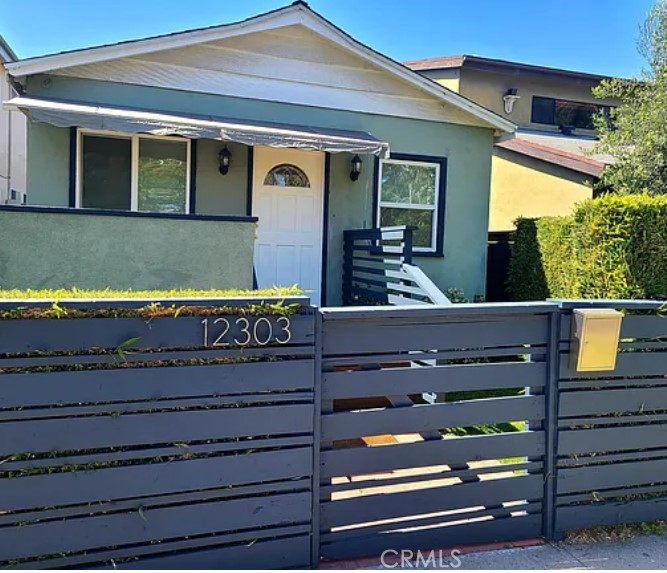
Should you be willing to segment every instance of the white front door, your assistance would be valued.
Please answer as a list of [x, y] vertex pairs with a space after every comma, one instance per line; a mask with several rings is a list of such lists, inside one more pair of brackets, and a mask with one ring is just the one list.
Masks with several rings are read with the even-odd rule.
[[314, 304], [321, 304], [322, 248], [324, 177], [324, 153], [320, 152], [266, 147], [254, 147], [253, 199], [253, 215], [258, 217], [258, 235], [255, 245], [255, 271], [259, 288], [296, 285], [305, 290]]

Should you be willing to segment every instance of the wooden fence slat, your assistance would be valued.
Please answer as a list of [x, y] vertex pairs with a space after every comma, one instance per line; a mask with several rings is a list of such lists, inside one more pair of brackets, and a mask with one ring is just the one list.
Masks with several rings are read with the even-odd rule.
[[[559, 417], [590, 416], [605, 414], [616, 414], [626, 412], [650, 412], [654, 410], [660, 410], [667, 409], [667, 391], [663, 388], [634, 388], [630, 389], [609, 389], [602, 392], [597, 390], [561, 393], [559, 405]], [[624, 420], [614, 420], [622, 422]]]
[[641, 450], [651, 448], [664, 447], [667, 443], [667, 424], [653, 424], [638, 426], [625, 426], [572, 430], [568, 429], [559, 431], [559, 441], [558, 456], [564, 456], [597, 452], [615, 452], [625, 450]]
[[634, 352], [626, 353], [619, 353], [617, 357], [616, 367], [613, 371], [596, 373], [592, 372], [578, 372], [570, 367], [569, 354], [564, 353], [560, 355], [560, 375], [562, 379], [573, 378], [593, 379], [596, 377], [602, 377], [607, 378], [611, 376], [617, 377], [634, 376], [645, 376], [649, 375], [660, 376], [667, 376], [667, 352]]
[[[310, 493], [305, 492], [241, 499], [236, 499], [182, 506], [146, 509], [141, 510], [141, 502], [137, 503], [137, 511], [29, 524], [3, 528], [0, 549], [0, 560], [8, 560], [96, 548], [227, 531], [309, 521], [310, 517]], [[248, 532], [249, 541], [252, 541], [252, 532]]]
[[586, 505], [581, 504], [556, 508], [557, 519], [556, 521], [559, 532], [564, 532], [570, 530], [617, 524], [662, 520], [667, 519], [667, 498], [653, 498], [646, 500], [635, 500]]
[[[378, 555], [387, 550], [407, 549], [418, 550], [436, 549], [446, 547], [457, 547], [470, 544], [472, 539], [477, 543], [494, 543], [522, 539], [533, 538], [541, 535], [541, 526], [542, 516], [537, 514], [455, 525], [407, 532], [389, 531], [380, 535], [371, 535], [364, 537], [347, 539], [343, 537], [335, 542], [330, 542], [322, 545], [322, 556], [326, 559], [345, 559]], [[444, 550], [442, 559], [447, 560], [448, 552]], [[440, 564], [438, 559], [434, 567], [439, 568]]]
[[312, 405], [279, 405], [274, 406], [176, 412], [163, 412], [144, 414], [126, 414], [118, 416], [97, 416], [80, 418], [49, 419], [36, 421], [4, 422], [0, 434], [0, 452], [6, 455], [41, 452], [181, 442], [239, 437], [313, 432]]
[[125, 562], [110, 564], [108, 568], [119, 569], [148, 569], [153, 570], [176, 569], [184, 570], [193, 569], [219, 570], [223, 564], [225, 569], [256, 570], [269, 568], [274, 569], [306, 569], [309, 564], [308, 559], [310, 538], [307, 534], [299, 536], [244, 543], [229, 546], [213, 547], [190, 552], [184, 552], [140, 559], [136, 561]]
[[[176, 318], [115, 318], [35, 319], [0, 320], [0, 347], [4, 353], [20, 353], [40, 351], [64, 351], [88, 349], [95, 347], [113, 349], [132, 338], [139, 338], [135, 346], [139, 348], [180, 348], [204, 346], [204, 331], [201, 316], [183, 316]], [[312, 344], [314, 339], [314, 317], [307, 315], [289, 316], [291, 335], [290, 344]], [[226, 340], [246, 340], [241, 330], [245, 323], [236, 324], [239, 315], [219, 315], [229, 320], [230, 328]], [[246, 316], [252, 330], [259, 316]], [[266, 316], [275, 324], [279, 316]], [[210, 323], [220, 316], [209, 316]], [[212, 333], [209, 345], [215, 340]]]
[[661, 482], [667, 482], [667, 460], [660, 460], [640, 461], [574, 468], [563, 468], [559, 469], [557, 492], [563, 494], [585, 491], [597, 491], [610, 488], [620, 488], [624, 487], [631, 488], [635, 486], [644, 485]]
[[[59, 568], [88, 567], [92, 565], [96, 568], [137, 568], [148, 567], [148, 560], [153, 556], [178, 559], [181, 551], [188, 559], [188, 566], [179, 568], [190, 569], [209, 569], [207, 558], [207, 551], [221, 549], [231, 543], [233, 548], [242, 547], [250, 551], [243, 556], [254, 562], [258, 556], [266, 566], [267, 561], [272, 562], [261, 550], [256, 555], [250, 549], [261, 542], [264, 549], [271, 547], [279, 552], [279, 548], [272, 544], [286, 542], [310, 533], [308, 525], [297, 525], [295, 526], [284, 526], [261, 530], [254, 530], [253, 535], [258, 542], [251, 544], [247, 542], [248, 531], [225, 535], [223, 545], [218, 547], [210, 537], [164, 541], [160, 543], [103, 550], [98, 550], [47, 559], [42, 556], [38, 561], [23, 561], [14, 565], [15, 569]], [[275, 559], [280, 560], [280, 555], [274, 555]], [[302, 554], [301, 563], [306, 558]], [[277, 539], [266, 539], [273, 537]]]
[[136, 461], [144, 460], [148, 462], [157, 458], [168, 458], [188, 455], [195, 456], [220, 454], [226, 452], [244, 451], [250, 449], [277, 448], [299, 446], [310, 446], [313, 442], [313, 435], [302, 434], [296, 436], [261, 438], [253, 438], [252, 440], [216, 442], [212, 443], [164, 445], [152, 448], [140, 448], [118, 451], [110, 451], [99, 453], [59, 452], [57, 456], [49, 458], [33, 458], [8, 460], [3, 463], [1, 468], [3, 472], [19, 472], [36, 468], [52, 468], [57, 469], [64, 466], [96, 464], [103, 464], [111, 462]]
[[145, 412], [186, 410], [198, 410], [205, 408], [236, 407], [299, 403], [313, 403], [313, 392], [286, 392], [284, 393], [268, 393], [233, 395], [152, 401], [93, 404], [77, 406], [47, 407], [8, 410], [0, 411], [0, 422], [14, 420], [35, 420], [48, 418], [81, 417], [93, 415], [115, 415]]
[[375, 320], [340, 322], [335, 321], [327, 324], [323, 335], [325, 355], [336, 354], [347, 354], [352, 355], [365, 353], [435, 349], [453, 349], [521, 345], [525, 344], [538, 345], [547, 343], [546, 317], [530, 317], [495, 318], [491, 316], [487, 321], [449, 322], [444, 319], [439, 323], [425, 323], [418, 318], [403, 320], [391, 319], [385, 322], [379, 317]]
[[154, 495], [213, 488], [219, 488], [274, 480], [298, 478], [312, 474], [312, 452], [310, 447], [302, 448], [177, 461], [101, 469], [29, 476], [0, 479], [0, 507], [4, 511], [13, 511]]
[[227, 499], [237, 497], [247, 497], [255, 495], [274, 495], [280, 493], [291, 493], [301, 491], [309, 491], [312, 481], [310, 477], [281, 481], [203, 490], [190, 491], [183, 493], [173, 493], [109, 501], [101, 501], [91, 504], [73, 505], [56, 508], [48, 508], [15, 512], [8, 514], [0, 515], [0, 525], [4, 526], [35, 521], [49, 521], [105, 514], [112, 512], [132, 511], [136, 510], [138, 500], [144, 509], [151, 508], [201, 503], [206, 501]]
[[321, 452], [321, 476], [325, 479], [341, 476], [360, 475], [386, 471], [429, 466], [439, 463], [458, 465], [473, 461], [500, 459], [510, 457], [540, 457], [545, 453], [544, 431], [530, 431], [503, 434], [471, 436], [413, 443], [389, 445], [381, 447], [358, 447], [327, 450]]
[[492, 398], [450, 403], [441, 403], [429, 405], [348, 412], [338, 412], [322, 416], [322, 440], [329, 441], [351, 439], [365, 436], [417, 432], [474, 425], [525, 420], [538, 420], [544, 416], [544, 396], [519, 396], [515, 397]]
[[377, 476], [377, 474], [370, 474], [366, 476], [356, 476], [354, 481], [340, 482], [320, 486], [323, 500], [328, 500], [332, 494], [366, 488], [382, 487], [405, 484], [408, 488], [419, 483], [450, 479], [460, 479], [467, 482], [471, 478], [476, 479], [489, 474], [495, 474], [511, 472], [520, 473], [536, 473], [543, 470], [543, 462], [537, 462], [506, 463], [496, 460], [496, 464], [484, 465], [464, 464], [465, 469], [451, 469], [447, 466], [441, 466], [435, 472], [430, 468], [425, 469], [424, 473], [416, 474], [412, 472], [408, 474], [399, 474], [394, 477]]
[[71, 404], [130, 401], [245, 393], [313, 389], [313, 360], [286, 360], [284, 361], [258, 362], [152, 368], [104, 369], [66, 372], [40, 372], [0, 375], [0, 404], [2, 408], [63, 404]]
[[322, 392], [325, 399], [333, 399], [392, 395], [397, 393], [444, 392], [503, 389], [530, 386], [534, 388], [544, 387], [546, 380], [545, 362], [526, 362], [524, 363], [507, 363], [475, 364], [412, 368], [392, 368], [380, 370], [327, 372], [323, 374], [322, 382], [323, 386]]
[[[386, 494], [370, 495], [327, 502], [322, 504], [321, 521], [322, 530], [353, 524], [361, 524], [386, 519], [434, 513], [439, 511], [460, 509], [477, 506], [496, 505], [504, 502], [541, 499], [543, 486], [543, 477], [539, 475], [522, 475], [486, 481], [481, 481]], [[401, 527], [397, 522], [393, 527]]]

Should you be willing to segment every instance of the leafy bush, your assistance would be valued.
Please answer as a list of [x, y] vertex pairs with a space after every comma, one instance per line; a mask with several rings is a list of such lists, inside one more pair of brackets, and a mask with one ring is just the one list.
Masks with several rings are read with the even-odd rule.
[[470, 302], [469, 298], [467, 297], [462, 289], [456, 288], [451, 287], [446, 290], [445, 294], [450, 301], [455, 304], [466, 303]]
[[607, 196], [584, 202], [576, 207], [572, 216], [518, 220], [509, 273], [509, 287], [513, 300], [543, 300], [547, 298], [667, 298], [667, 196], [651, 197], [645, 195], [627, 196]]

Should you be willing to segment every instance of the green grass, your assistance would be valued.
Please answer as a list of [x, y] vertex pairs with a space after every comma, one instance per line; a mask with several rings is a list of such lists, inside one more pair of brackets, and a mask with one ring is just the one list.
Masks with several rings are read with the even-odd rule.
[[300, 295], [304, 292], [295, 285], [288, 287], [277, 287], [255, 290], [227, 289], [209, 289], [205, 290], [195, 289], [147, 290], [114, 290], [110, 289], [94, 290], [80, 289], [76, 287], [56, 289], [0, 289], [0, 299], [10, 299], [14, 300], [27, 299], [61, 300], [68, 299], [107, 299], [126, 298], [149, 299], [180, 298], [200, 298], [204, 297], [213, 298], [248, 297], [287, 297]]

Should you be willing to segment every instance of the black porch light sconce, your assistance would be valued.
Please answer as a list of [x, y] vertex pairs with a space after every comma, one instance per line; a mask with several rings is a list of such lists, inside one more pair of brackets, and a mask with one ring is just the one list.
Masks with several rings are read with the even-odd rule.
[[225, 146], [219, 153], [219, 170], [220, 174], [224, 176], [228, 173], [231, 162], [232, 154], [228, 149], [226, 144]]
[[362, 168], [362, 160], [359, 155], [355, 154], [351, 161], [351, 165], [350, 178], [353, 181], [357, 181], [360, 175]]

